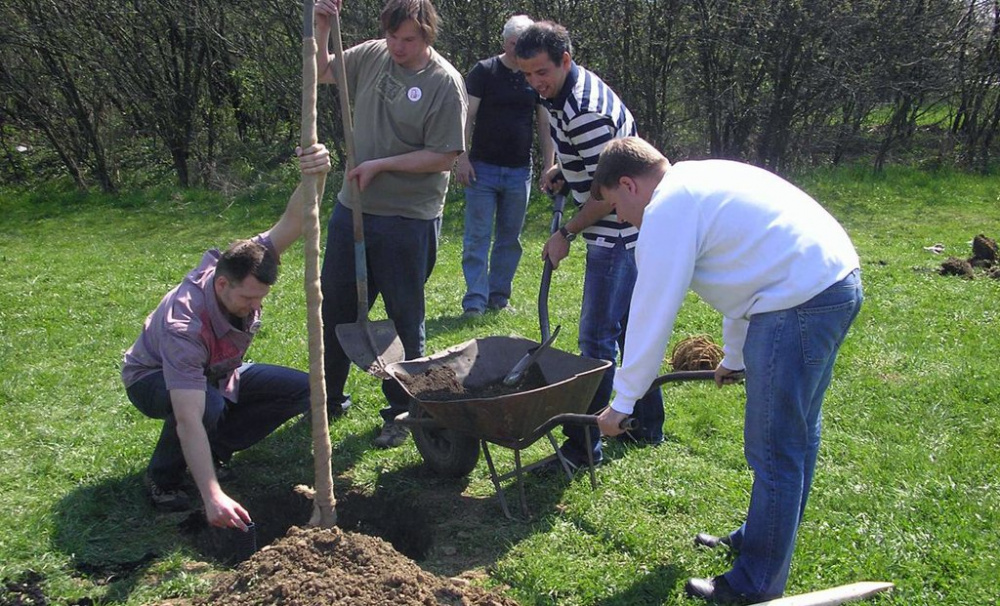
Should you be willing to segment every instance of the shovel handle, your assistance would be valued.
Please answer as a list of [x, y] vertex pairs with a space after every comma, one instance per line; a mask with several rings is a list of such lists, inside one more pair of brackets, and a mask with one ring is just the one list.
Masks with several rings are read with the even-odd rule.
[[[539, 320], [541, 337], [543, 341], [549, 338], [550, 330], [548, 307], [548, 299], [553, 268], [550, 260], [546, 258], [544, 264], [538, 299]], [[555, 233], [560, 228], [565, 202], [565, 194], [561, 191], [549, 194], [552, 200], [552, 219], [550, 225], [550, 235]]]
[[[345, 62], [339, 10], [336, 10], [331, 21], [331, 37], [336, 46], [334, 61], [335, 76], [339, 97], [345, 149], [347, 160], [344, 178], [356, 165], [354, 133]], [[348, 179], [349, 202], [352, 209], [355, 269], [358, 304], [357, 317], [359, 322], [366, 322], [368, 313], [368, 286], [362, 203], [358, 182], [354, 179]]]

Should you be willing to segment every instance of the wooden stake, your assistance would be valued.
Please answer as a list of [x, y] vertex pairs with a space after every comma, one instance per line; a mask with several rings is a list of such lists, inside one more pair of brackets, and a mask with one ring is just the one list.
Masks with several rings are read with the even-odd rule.
[[751, 606], [836, 606], [846, 602], [870, 598], [875, 595], [893, 588], [895, 584], [888, 582], [860, 582], [793, 596], [789, 596], [758, 603]]

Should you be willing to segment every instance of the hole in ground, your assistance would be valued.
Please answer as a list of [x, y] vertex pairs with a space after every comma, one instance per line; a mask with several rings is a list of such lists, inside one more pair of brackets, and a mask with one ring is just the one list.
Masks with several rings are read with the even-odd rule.
[[[209, 526], [202, 511], [194, 512], [181, 522], [180, 529], [203, 555], [225, 565], [235, 565], [249, 558], [253, 552], [285, 536], [290, 526], [306, 526], [312, 513], [312, 501], [288, 488], [250, 495], [242, 498], [242, 503], [253, 515], [255, 536], [235, 529], [225, 529]], [[433, 547], [433, 527], [429, 522], [429, 515], [414, 505], [418, 502], [414, 495], [404, 493], [367, 495], [351, 490], [337, 495], [337, 524], [339, 528], [376, 536], [390, 543], [397, 551], [416, 561], [424, 559]]]

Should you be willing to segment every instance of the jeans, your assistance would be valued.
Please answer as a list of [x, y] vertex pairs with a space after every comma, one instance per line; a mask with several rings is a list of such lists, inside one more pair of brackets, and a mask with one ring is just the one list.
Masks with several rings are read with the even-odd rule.
[[[215, 386], [207, 387], [203, 423], [206, 429], [212, 453], [218, 462], [227, 462], [235, 452], [249, 448], [269, 435], [290, 418], [305, 413], [310, 407], [309, 377], [305, 372], [285, 367], [262, 364], [245, 364], [237, 371], [240, 377], [238, 402], [229, 402]], [[175, 489], [184, 481], [183, 475], [187, 465], [177, 432], [176, 420], [162, 372], [156, 372], [129, 386], [126, 391], [129, 399], [138, 410], [148, 417], [165, 420], [147, 469], [149, 476], [160, 488]]]
[[[425, 305], [424, 286], [435, 265], [441, 222], [440, 217], [430, 220], [410, 219], [402, 217], [364, 214], [364, 228], [369, 308], [380, 294], [388, 316], [393, 322], [404, 349], [406, 360], [424, 356], [425, 338]], [[338, 202], [330, 217], [321, 275], [323, 303], [325, 385], [329, 402], [340, 402], [346, 397], [344, 390], [351, 363], [340, 344], [335, 332], [336, 325], [357, 322], [358, 314], [353, 234], [352, 211]], [[380, 413], [386, 423], [391, 423], [397, 415], [408, 410], [409, 397], [395, 380], [384, 380], [381, 388], [389, 404]]]
[[[579, 348], [582, 355], [596, 359], [608, 360], [617, 363], [620, 353], [624, 352], [624, 342], [631, 296], [637, 274], [634, 249], [626, 249], [624, 241], [619, 239], [612, 248], [588, 245], [579, 333]], [[656, 388], [637, 401], [633, 414], [640, 426], [632, 432], [635, 437], [646, 442], [657, 443], [662, 441], [664, 416], [662, 393]], [[586, 431], [590, 432], [594, 460], [599, 461], [602, 457], [600, 434], [596, 427], [587, 428], [568, 424], [563, 430], [567, 440], [561, 449], [572, 460], [586, 460]], [[588, 414], [595, 414], [610, 403], [616, 365], [612, 365], [605, 373], [588, 408]]]
[[821, 412], [824, 395], [830, 383], [838, 350], [862, 305], [863, 295], [859, 269], [806, 302], [792, 309], [758, 314], [751, 317], [744, 349], [747, 399], [744, 430], [745, 456], [755, 475], [745, 524], [730, 535], [731, 544], [738, 554], [732, 569], [724, 575], [733, 588], [755, 600], [766, 600], [782, 595], [786, 584], [798, 528], [802, 518], [814, 473], [821, 432]]
[[[462, 304], [464, 310], [484, 311], [487, 307], [500, 308], [507, 306], [511, 293], [513, 279], [522, 254], [520, 236], [524, 223], [531, 183], [531, 166], [512, 168], [474, 161], [472, 165], [477, 179], [464, 188], [466, 197], [462, 266], [467, 288]], [[494, 245], [489, 249], [492, 236]]]

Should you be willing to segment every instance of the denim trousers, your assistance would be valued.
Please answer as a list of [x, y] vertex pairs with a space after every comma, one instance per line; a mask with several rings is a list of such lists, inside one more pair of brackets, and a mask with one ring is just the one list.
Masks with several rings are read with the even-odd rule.
[[[213, 455], [218, 462], [228, 462], [235, 452], [246, 449], [264, 439], [289, 419], [310, 410], [309, 374], [290, 368], [264, 364], [245, 364], [237, 371], [240, 376], [238, 402], [229, 402], [215, 386], [207, 387], [203, 421]], [[134, 406], [147, 417], [165, 420], [147, 469], [152, 480], [163, 489], [175, 489], [182, 483], [187, 466], [177, 432], [176, 420], [162, 370], [140, 380], [127, 388], [127, 396]]]
[[524, 224], [531, 184], [531, 166], [511, 168], [477, 161], [472, 161], [477, 179], [465, 187], [465, 215], [462, 266], [467, 288], [462, 303], [463, 310], [483, 311], [487, 308], [501, 308], [507, 306], [512, 290], [512, 282], [522, 254], [520, 235]]
[[744, 347], [746, 398], [744, 437], [746, 458], [755, 475], [745, 524], [729, 535], [732, 546], [738, 553], [732, 569], [724, 575], [733, 588], [755, 600], [767, 600], [784, 594], [798, 529], [802, 519], [815, 469], [821, 433], [821, 413], [824, 395], [830, 383], [838, 350], [862, 305], [863, 295], [859, 269], [796, 308], [752, 315]]
[[[587, 357], [611, 361], [615, 363], [606, 371], [588, 408], [588, 414], [594, 414], [609, 404], [612, 392], [616, 364], [623, 353], [630, 301], [637, 274], [634, 249], [627, 249], [623, 240], [619, 238], [613, 247], [587, 245], [587, 253], [578, 342], [581, 354]], [[650, 392], [637, 401], [632, 416], [638, 421], [638, 428], [631, 432], [635, 437], [648, 442], [662, 442], [664, 415], [662, 395], [659, 389]], [[586, 431], [590, 431], [594, 460], [601, 460], [602, 452], [599, 430], [594, 427], [586, 428], [574, 425], [566, 425], [563, 430], [568, 440], [562, 446], [563, 452], [572, 459], [584, 460], [586, 456]]]
[[[406, 360], [424, 355], [425, 339], [425, 303], [424, 286], [435, 265], [441, 222], [440, 218], [426, 220], [364, 214], [365, 251], [367, 264], [367, 288], [369, 308], [380, 294], [388, 317], [392, 320], [404, 349]], [[325, 380], [328, 402], [341, 402], [346, 396], [344, 390], [351, 363], [340, 344], [335, 332], [336, 325], [357, 322], [358, 312], [352, 214], [351, 209], [337, 203], [329, 220], [325, 252], [321, 271]], [[384, 421], [391, 422], [399, 414], [408, 410], [409, 402], [408, 396], [395, 380], [383, 380], [382, 389], [388, 404], [380, 413]]]

